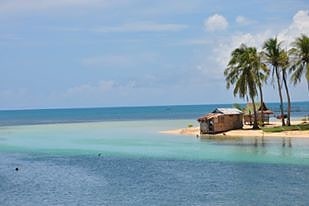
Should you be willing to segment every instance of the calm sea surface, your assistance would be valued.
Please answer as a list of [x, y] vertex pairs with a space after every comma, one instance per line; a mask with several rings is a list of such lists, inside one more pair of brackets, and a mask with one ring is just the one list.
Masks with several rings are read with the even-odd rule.
[[[232, 107], [232, 104], [216, 104], [214, 105], [194, 105], [172, 106], [158, 106], [136, 107], [105, 108], [95, 108], [73, 109], [52, 109], [30, 110], [20, 110], [0, 111], [0, 125], [40, 124], [49, 123], [61, 123], [84, 122], [113, 121], [136, 120], [173, 119], [195, 119], [210, 112], [219, 107]], [[292, 102], [292, 117], [297, 118], [302, 118], [309, 115], [309, 102]], [[275, 116], [280, 114], [279, 103], [268, 103], [267, 106], [273, 111]], [[243, 107], [246, 105], [240, 105]], [[284, 105], [284, 106], [286, 110], [286, 105]]]
[[[198, 125], [195, 119], [217, 107], [226, 107], [230, 105], [202, 105], [198, 106], [178, 106], [81, 109], [0, 111], [0, 183], [0, 205], [131, 205], [309, 205], [309, 140], [293, 138], [235, 138], [199, 139], [193, 136], [183, 136], [162, 134], [158, 131], [184, 127], [190, 124]], [[302, 117], [309, 114], [309, 102], [302, 102], [293, 104], [293, 117]], [[269, 104], [272, 110], [278, 111], [278, 104]]]

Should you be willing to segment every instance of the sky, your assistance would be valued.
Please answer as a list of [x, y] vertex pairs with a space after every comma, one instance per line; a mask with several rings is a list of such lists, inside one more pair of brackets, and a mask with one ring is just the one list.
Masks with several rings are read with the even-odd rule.
[[[272, 0], [220, 0], [158, 0], [154, 1], [138, 0], [0, 0], [0, 109], [95, 107], [157, 105], [206, 104], [225, 103], [245, 103], [246, 101], [233, 96], [231, 89], [227, 90], [223, 73], [229, 59], [231, 51], [243, 43], [260, 49], [266, 39], [277, 36], [283, 43], [283, 47], [288, 49], [292, 41], [302, 33], [309, 36], [309, 0]], [[308, 101], [307, 82], [303, 79], [301, 83], [295, 86], [290, 84], [292, 101]], [[264, 90], [266, 102], [277, 102], [279, 98], [276, 90], [270, 80]]]

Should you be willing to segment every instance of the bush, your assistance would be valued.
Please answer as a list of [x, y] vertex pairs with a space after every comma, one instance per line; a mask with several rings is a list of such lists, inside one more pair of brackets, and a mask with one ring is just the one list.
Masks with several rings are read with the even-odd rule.
[[283, 126], [275, 127], [263, 128], [261, 129], [265, 132], [274, 132], [291, 131], [298, 131], [309, 130], [309, 124], [298, 124], [300, 125], [285, 126], [281, 127]]

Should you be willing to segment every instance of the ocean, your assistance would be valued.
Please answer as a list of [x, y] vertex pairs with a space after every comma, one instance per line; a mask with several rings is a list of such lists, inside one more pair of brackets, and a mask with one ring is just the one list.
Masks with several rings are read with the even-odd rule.
[[[134, 120], [159, 120], [188, 119], [195, 119], [212, 111], [216, 108], [233, 107], [233, 104], [210, 104], [206, 105], [175, 105], [167, 106], [123, 107], [97, 108], [60, 109], [12, 110], [0, 110], [0, 126], [7, 125], [38, 124], [62, 123], [85, 122], [115, 121]], [[292, 102], [292, 112], [291, 116], [294, 118], [301, 118], [309, 116], [309, 102]], [[267, 107], [273, 111], [275, 116], [280, 114], [280, 108], [278, 103], [268, 103]], [[241, 107], [245, 107], [245, 104], [240, 104]], [[286, 110], [287, 105], [283, 104]]]
[[[134, 107], [79, 109], [59, 109], [0, 111], [0, 205], [133, 205], [309, 205], [309, 140], [298, 138], [211, 138], [202, 139], [190, 136], [162, 134], [158, 131], [187, 127], [189, 125], [197, 126], [196, 118], [218, 107], [227, 107], [232, 105], [189, 105], [183, 106]], [[292, 104], [292, 114], [294, 118], [302, 118], [309, 114], [309, 102], [298, 102]], [[275, 113], [279, 113], [278, 103], [267, 104]]]

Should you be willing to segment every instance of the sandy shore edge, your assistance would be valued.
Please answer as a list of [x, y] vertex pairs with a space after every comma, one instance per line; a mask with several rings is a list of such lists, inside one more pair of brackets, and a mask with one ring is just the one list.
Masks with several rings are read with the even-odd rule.
[[[226, 132], [213, 135], [205, 135], [206, 137], [209, 136], [214, 136], [212, 137], [221, 136], [242, 137], [285, 137], [304, 138], [308, 138], [309, 140], [309, 131], [287, 131], [270, 133], [268, 132], [264, 132], [261, 130], [252, 130], [250, 126], [245, 125], [243, 129], [235, 130], [233, 130]], [[182, 135], [199, 136], [200, 132], [199, 127], [191, 127], [189, 128], [172, 129], [170, 130], [160, 131], [160, 133], [165, 134], [178, 135]], [[270, 124], [266, 126], [268, 127], [272, 127], [281, 125], [280, 124], [279, 120], [278, 122], [270, 122]], [[302, 121], [293, 121], [292, 125], [302, 124]]]

